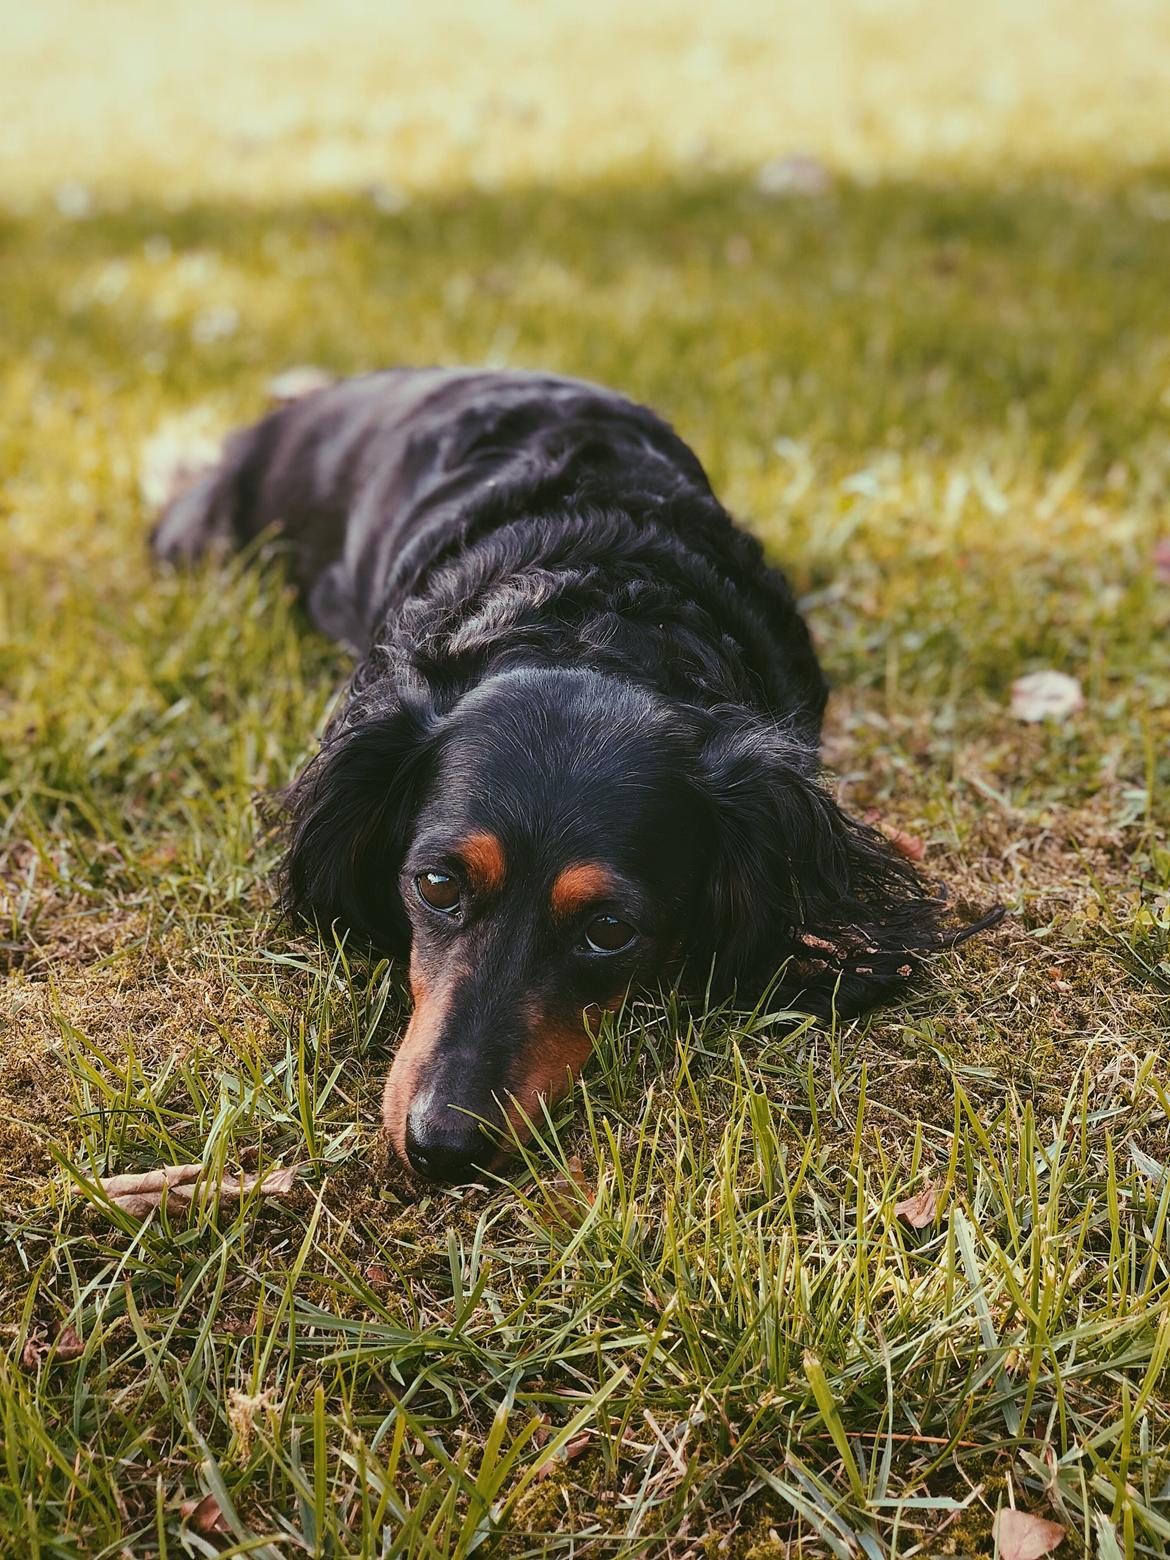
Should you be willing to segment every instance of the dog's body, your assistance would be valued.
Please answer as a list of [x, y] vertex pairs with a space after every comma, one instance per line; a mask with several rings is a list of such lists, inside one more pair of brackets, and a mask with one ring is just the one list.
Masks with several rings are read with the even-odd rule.
[[940, 903], [878, 833], [846, 818], [816, 780], [826, 684], [789, 586], [719, 505], [694, 454], [655, 414], [597, 386], [541, 374], [393, 369], [316, 392], [233, 437], [220, 468], [169, 506], [153, 537], [160, 557], [185, 560], [216, 544], [237, 546], [279, 522], [312, 619], [361, 658], [322, 750], [293, 787], [285, 883], [291, 908], [390, 952], [410, 952], [415, 1013], [386, 1085], [385, 1117], [397, 1151], [424, 1175], [458, 1179], [490, 1159], [478, 1120], [501, 1124], [513, 1100], [525, 1111], [562, 1090], [589, 1053], [588, 1018], [620, 1001], [629, 987], [682, 978], [755, 995], [779, 974], [782, 995], [809, 1011], [854, 1013], [896, 990], [912, 972], [915, 954], [941, 946]]

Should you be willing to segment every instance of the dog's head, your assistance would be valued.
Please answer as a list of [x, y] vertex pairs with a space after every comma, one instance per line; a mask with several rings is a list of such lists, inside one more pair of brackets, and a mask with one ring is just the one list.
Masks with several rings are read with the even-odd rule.
[[528, 669], [493, 675], [440, 716], [425, 697], [363, 719], [326, 747], [295, 787], [286, 890], [293, 909], [387, 951], [409, 953], [414, 1013], [387, 1080], [383, 1114], [394, 1148], [416, 1171], [432, 1179], [461, 1180], [498, 1159], [499, 1129], [564, 1093], [590, 1052], [590, 1028], [632, 988], [675, 979], [687, 966], [705, 980], [713, 964], [719, 986], [762, 987], [789, 961], [785, 988], [812, 1011], [865, 1007], [906, 975], [910, 951], [930, 944], [937, 912], [910, 867], [894, 858], [882, 837], [846, 818], [815, 780], [815, 755], [745, 712], [680, 709], [635, 683], [589, 671]]

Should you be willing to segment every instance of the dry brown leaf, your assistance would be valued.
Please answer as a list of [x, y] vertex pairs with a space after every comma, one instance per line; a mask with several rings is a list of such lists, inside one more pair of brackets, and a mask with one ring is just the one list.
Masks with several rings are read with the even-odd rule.
[[883, 822], [880, 813], [875, 809], [868, 809], [864, 815], [864, 821], [872, 826], [877, 828], [885, 835], [896, 853], [912, 861], [922, 861], [926, 851], [926, 845], [923, 839], [909, 832]]
[[885, 832], [896, 853], [909, 860], [920, 861], [925, 856], [926, 845], [923, 839], [906, 831], [896, 828], [886, 828]]
[[204, 1167], [199, 1164], [164, 1166], [152, 1171], [127, 1173], [101, 1178], [100, 1184], [109, 1197], [114, 1200], [127, 1195], [146, 1195], [161, 1194], [164, 1188], [172, 1189], [197, 1182]]
[[170, 1204], [190, 1204], [199, 1196], [218, 1194], [220, 1200], [239, 1200], [255, 1190], [262, 1196], [286, 1195], [293, 1190], [296, 1179], [295, 1167], [287, 1167], [271, 1171], [262, 1176], [252, 1173], [224, 1176], [216, 1183], [207, 1182], [202, 1164], [164, 1166], [152, 1171], [101, 1178], [100, 1185], [114, 1205], [139, 1218], [160, 1207], [165, 1197]]
[[586, 1430], [571, 1438], [557, 1456], [550, 1458], [540, 1465], [536, 1473], [536, 1478], [545, 1478], [554, 1472], [559, 1464], [573, 1461], [584, 1453], [588, 1446], [593, 1432]]
[[930, 1182], [920, 1192], [898, 1202], [894, 1210], [895, 1216], [901, 1219], [915, 1229], [920, 1229], [933, 1222], [937, 1214], [939, 1198], [939, 1189]]
[[204, 1535], [225, 1534], [230, 1531], [229, 1525], [214, 1494], [208, 1494], [200, 1498], [185, 1500], [180, 1504], [180, 1513], [184, 1520], [197, 1532]]
[[67, 1326], [60, 1328], [51, 1343], [43, 1326], [37, 1326], [30, 1331], [21, 1352], [21, 1365], [26, 1371], [35, 1372], [42, 1361], [46, 1359], [52, 1350], [54, 1362], [68, 1363], [77, 1359], [84, 1353], [84, 1342], [73, 1327]]
[[21, 1364], [24, 1370], [31, 1372], [35, 1372], [44, 1356], [47, 1352], [48, 1346], [41, 1328], [31, 1330], [26, 1338], [21, 1354]]
[[73, 1327], [65, 1326], [59, 1332], [54, 1344], [55, 1358], [59, 1361], [68, 1362], [78, 1359], [84, 1352], [84, 1342]]
[[995, 1519], [994, 1534], [1000, 1560], [1040, 1560], [1058, 1547], [1065, 1537], [1065, 1529], [1056, 1523], [1010, 1508], [1001, 1508]]

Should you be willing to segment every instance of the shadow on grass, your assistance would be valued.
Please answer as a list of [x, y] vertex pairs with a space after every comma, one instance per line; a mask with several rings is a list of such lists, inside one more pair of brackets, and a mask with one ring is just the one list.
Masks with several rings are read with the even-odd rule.
[[780, 433], [854, 451], [928, 441], [947, 452], [982, 431], [1024, 426], [1041, 441], [1036, 455], [1053, 463], [1088, 440], [1090, 472], [1101, 474], [1165, 424], [1170, 341], [1164, 279], [1170, 274], [1169, 169], [1090, 186], [1051, 176], [978, 183], [841, 183], [825, 198], [767, 198], [741, 173], [572, 188], [536, 187], [425, 198], [387, 216], [363, 197], [270, 206], [200, 203], [174, 208], [133, 202], [74, 223], [48, 212], [6, 217], [0, 230], [0, 280], [6, 301], [0, 338], [8, 362], [32, 355], [52, 381], [99, 374], [108, 391], [131, 392], [145, 379], [181, 401], [233, 386], [254, 397], [254, 376], [305, 359], [348, 373], [396, 361], [489, 360], [548, 365], [617, 383], [662, 407], [699, 440], [717, 478], [726, 440], [771, 443]]

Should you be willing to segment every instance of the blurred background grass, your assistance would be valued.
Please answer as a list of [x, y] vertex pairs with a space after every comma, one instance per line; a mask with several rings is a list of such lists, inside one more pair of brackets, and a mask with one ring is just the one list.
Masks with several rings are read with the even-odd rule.
[[425, 7], [338, 0], [325, 11], [310, 0], [258, 0], [243, 6], [116, 0], [99, 8], [47, 0], [35, 7], [6, 6], [0, 175], [7, 190], [37, 196], [55, 179], [180, 199], [229, 194], [259, 199], [350, 190], [381, 180], [409, 190], [612, 176], [630, 162], [677, 168], [704, 162], [750, 164], [802, 148], [859, 177], [914, 175], [946, 168], [995, 174], [1059, 166], [1126, 167], [1165, 157], [1170, 140], [1165, 108], [1170, 79], [1170, 16], [1158, 0], [991, 0], [976, 7], [918, 0], [737, 1], [728, 5], [510, 0], [498, 5], [439, 0]]
[[[150, 1554], [192, 1542], [179, 1501], [212, 1490], [257, 1552], [461, 1554], [507, 1530], [513, 1552], [542, 1553], [573, 1531], [581, 1553], [989, 1552], [993, 1511], [1008, 1498], [1059, 1518], [1084, 1553], [1163, 1552], [1167, 1514], [1167, 1021], [1170, 1016], [1170, 585], [1158, 560], [1170, 527], [1170, 7], [1157, 3], [593, 5], [216, 4], [0, 5], [0, 1286], [9, 1331], [0, 1371], [0, 1553]], [[403, 1007], [397, 973], [354, 968], [272, 925], [267, 875], [277, 846], [260, 796], [301, 764], [345, 666], [302, 622], [275, 567], [158, 578], [145, 559], [147, 452], [161, 427], [211, 436], [263, 409], [271, 375], [306, 362], [337, 373], [434, 360], [546, 366], [611, 382], [664, 411], [696, 447], [727, 501], [794, 575], [836, 686], [827, 752], [846, 797], [923, 836], [927, 868], [973, 905], [1008, 901], [1009, 928], [941, 965], [910, 1003], [847, 1031], [778, 1040], [774, 1024], [647, 1005], [602, 1042], [589, 1097], [535, 1153], [527, 1191], [425, 1197], [377, 1173], [376, 1098]], [[288, 1206], [112, 1229], [67, 1190], [95, 1174], [190, 1158], [218, 1167], [245, 1155], [299, 1162], [310, 1188]], [[1064, 723], [1023, 727], [1006, 708], [1012, 679], [1047, 666], [1080, 678], [1086, 708]], [[919, 1238], [890, 1222], [896, 1197], [929, 1179], [943, 1187], [945, 1214]], [[584, 1417], [592, 1438], [572, 1463], [535, 1483], [540, 1437]], [[24, 1350], [68, 1324], [88, 1343], [73, 1373]], [[582, 1178], [593, 1212], [565, 1221], [565, 1188]]]

